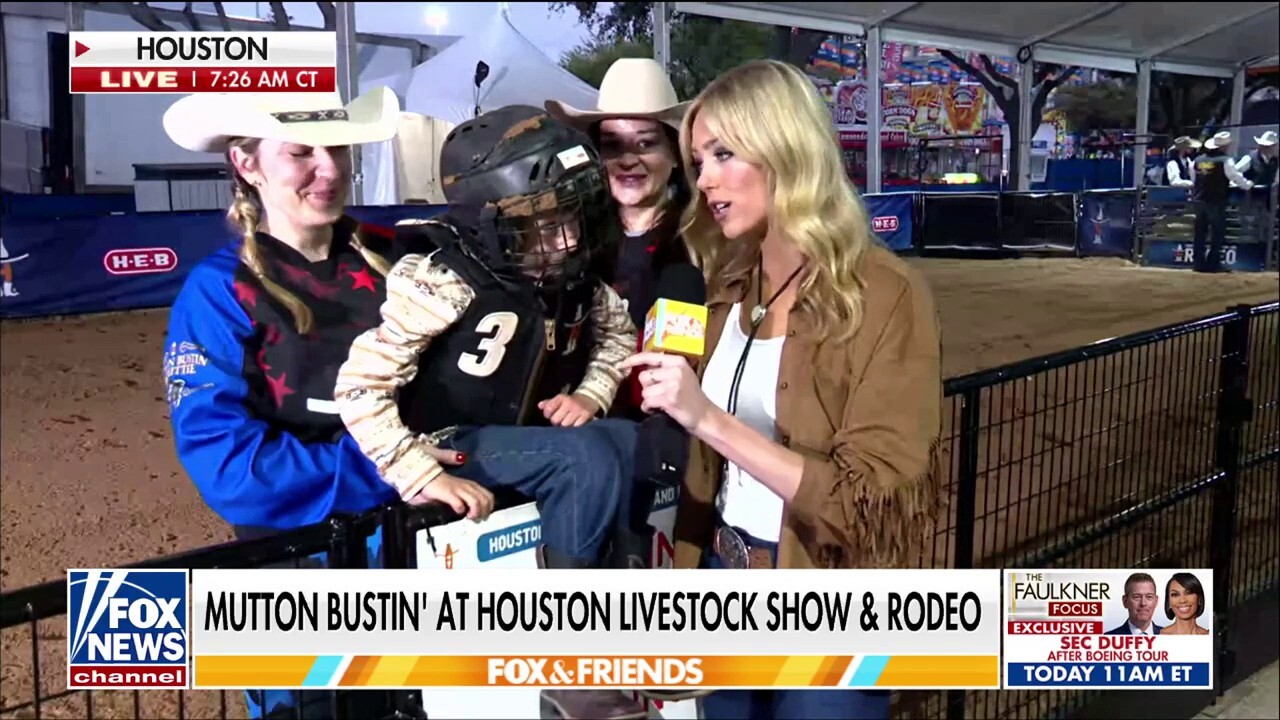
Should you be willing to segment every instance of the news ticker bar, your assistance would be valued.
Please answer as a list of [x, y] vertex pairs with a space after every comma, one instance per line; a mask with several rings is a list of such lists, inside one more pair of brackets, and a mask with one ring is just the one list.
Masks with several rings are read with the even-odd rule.
[[[295, 570], [287, 574], [258, 570], [127, 570], [70, 571], [68, 582], [69, 687], [109, 687], [286, 688], [397, 687], [795, 688], [830, 687], [894, 689], [1027, 688], [1213, 688], [1215, 659], [1213, 570], [891, 570], [684, 573], [673, 569], [618, 574], [503, 567], [502, 571], [430, 569], [409, 571], [336, 569]], [[423, 648], [466, 649], [466, 655], [419, 655]], [[1135, 622], [1152, 633], [1131, 632]]]
[[336, 67], [248, 67], [244, 68], [174, 67], [140, 69], [135, 67], [84, 67], [71, 69], [71, 93], [76, 94], [159, 94], [226, 93], [249, 92], [259, 93], [278, 92], [298, 93], [305, 92], [336, 92]]
[[72, 94], [114, 94], [271, 93], [336, 92], [337, 71], [337, 34], [333, 32], [72, 32], [69, 39], [69, 86]]
[[807, 689], [821, 687], [884, 688], [999, 688], [1000, 668], [999, 656], [632, 656], [603, 655], [507, 656], [388, 656], [331, 655], [325, 656], [194, 656], [191, 686], [201, 689], [284, 688], [331, 689], [352, 687], [386, 689], [410, 687], [560, 687], [638, 689], [662, 687], [716, 689], [745, 688]]

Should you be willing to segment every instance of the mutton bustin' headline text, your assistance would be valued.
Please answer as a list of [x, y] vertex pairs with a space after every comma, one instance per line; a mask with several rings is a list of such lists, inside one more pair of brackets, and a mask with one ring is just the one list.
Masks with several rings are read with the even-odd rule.
[[638, 592], [556, 591], [522, 592], [290, 591], [212, 591], [207, 593], [202, 622], [204, 631], [245, 632], [274, 631], [296, 632], [417, 631], [555, 632], [746, 631], [868, 632], [975, 631], [981, 623], [983, 607], [974, 592], [860, 592], [694, 592], [672, 591]]

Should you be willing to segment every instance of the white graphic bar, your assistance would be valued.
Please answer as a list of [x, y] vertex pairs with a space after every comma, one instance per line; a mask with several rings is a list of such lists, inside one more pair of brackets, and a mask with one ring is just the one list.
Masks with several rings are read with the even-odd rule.
[[71, 32], [69, 40], [70, 68], [105, 67], [163, 68], [186, 67], [250, 68], [259, 67], [337, 67], [337, 32], [325, 31], [255, 32], [175, 32], [127, 31], [123, 32]]

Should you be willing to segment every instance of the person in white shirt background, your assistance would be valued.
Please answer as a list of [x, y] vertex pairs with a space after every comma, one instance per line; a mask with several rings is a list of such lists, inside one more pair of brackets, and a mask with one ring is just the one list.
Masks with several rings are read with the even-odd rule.
[[[1276, 181], [1280, 163], [1277, 151], [1278, 136], [1276, 131], [1270, 129], [1254, 139], [1257, 147], [1236, 162], [1236, 167], [1243, 176], [1258, 186], [1265, 186], [1265, 191], [1260, 199], [1268, 210], [1274, 211], [1276, 206]], [[1272, 215], [1273, 223], [1276, 216]]]
[[1189, 188], [1193, 186], [1192, 159], [1195, 153], [1201, 146], [1200, 142], [1186, 136], [1180, 136], [1174, 140], [1173, 146], [1169, 152], [1169, 158], [1165, 165], [1164, 172], [1164, 185]]
[[1277, 154], [1277, 131], [1269, 130], [1254, 139], [1257, 146], [1255, 150], [1245, 155], [1236, 162], [1236, 169], [1247, 178], [1258, 185], [1272, 185], [1276, 179], [1278, 161]]

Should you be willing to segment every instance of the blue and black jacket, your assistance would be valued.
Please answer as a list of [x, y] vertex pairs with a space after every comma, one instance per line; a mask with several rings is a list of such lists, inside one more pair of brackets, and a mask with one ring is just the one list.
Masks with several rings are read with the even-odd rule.
[[[164, 371], [178, 458], [210, 508], [235, 528], [238, 538], [254, 537], [320, 522], [336, 512], [359, 513], [398, 498], [346, 431], [333, 400], [336, 374], [356, 336], [380, 322], [379, 307], [385, 299], [384, 279], [349, 241], [354, 222], [339, 221], [328, 260], [312, 262], [290, 247], [263, 233], [256, 238], [267, 276], [311, 307], [315, 324], [307, 335], [299, 335], [290, 312], [272, 297], [239, 257], [240, 243], [214, 253], [192, 270], [172, 307], [166, 341]], [[364, 246], [395, 262], [389, 236], [361, 227]]]

